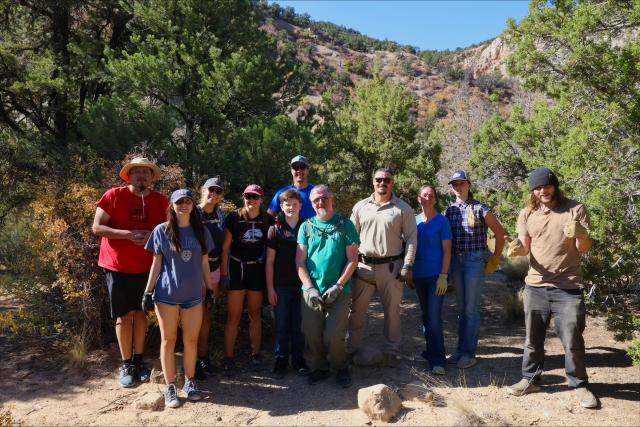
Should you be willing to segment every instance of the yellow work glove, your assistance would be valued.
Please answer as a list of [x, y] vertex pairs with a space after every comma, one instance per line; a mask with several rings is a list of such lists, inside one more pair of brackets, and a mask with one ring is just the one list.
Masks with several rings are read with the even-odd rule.
[[589, 237], [589, 233], [587, 229], [581, 225], [579, 221], [575, 220], [571, 220], [564, 225], [563, 231], [564, 235], [568, 238], [576, 238], [583, 239]]
[[495, 255], [491, 255], [487, 262], [485, 266], [485, 273], [489, 273], [487, 274], [494, 273], [498, 268], [500, 263], [500, 259], [499, 257]]
[[441, 273], [438, 278], [437, 281], [437, 287], [435, 293], [436, 296], [442, 296], [446, 294], [448, 285], [448, 280], [447, 282], [448, 275], [445, 273]]
[[476, 220], [472, 205], [469, 205], [467, 208], [467, 220], [468, 224], [471, 228], [475, 227]]
[[526, 250], [522, 242], [517, 238], [509, 242], [509, 243], [507, 247], [507, 257], [523, 256], [526, 255]]

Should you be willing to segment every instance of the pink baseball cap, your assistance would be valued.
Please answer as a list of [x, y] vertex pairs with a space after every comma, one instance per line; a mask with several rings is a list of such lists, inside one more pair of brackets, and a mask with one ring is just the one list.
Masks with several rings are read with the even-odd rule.
[[250, 184], [244, 189], [243, 194], [255, 194], [260, 196], [264, 196], [264, 192], [262, 188], [259, 185], [255, 184]]

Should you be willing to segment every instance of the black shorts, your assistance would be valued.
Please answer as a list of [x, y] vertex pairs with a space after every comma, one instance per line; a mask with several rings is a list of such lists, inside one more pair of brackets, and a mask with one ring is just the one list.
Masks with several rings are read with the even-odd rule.
[[243, 263], [241, 267], [240, 262], [230, 259], [229, 263], [230, 283], [229, 290], [233, 291], [236, 290], [262, 291], [266, 290], [266, 286], [265, 267], [264, 263], [250, 264]]
[[149, 273], [129, 273], [117, 272], [105, 269], [106, 279], [110, 300], [110, 318], [115, 319], [125, 315], [131, 311], [142, 311], [141, 303], [148, 279]]

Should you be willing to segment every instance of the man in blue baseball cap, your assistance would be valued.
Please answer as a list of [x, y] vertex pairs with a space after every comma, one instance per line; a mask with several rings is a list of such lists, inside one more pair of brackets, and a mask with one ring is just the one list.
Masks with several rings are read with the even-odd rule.
[[300, 212], [301, 219], [305, 220], [316, 215], [309, 197], [314, 185], [309, 183], [309, 172], [310, 164], [308, 159], [302, 155], [297, 155], [290, 160], [291, 173], [293, 180], [292, 184], [277, 191], [268, 207], [268, 211], [271, 215], [275, 215], [281, 210], [279, 198], [281, 194], [290, 189], [296, 190], [301, 194], [302, 200], [302, 208]]

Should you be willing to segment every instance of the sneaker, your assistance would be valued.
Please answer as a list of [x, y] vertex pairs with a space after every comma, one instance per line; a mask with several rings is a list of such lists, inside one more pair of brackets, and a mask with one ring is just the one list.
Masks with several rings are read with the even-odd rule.
[[259, 353], [255, 353], [257, 354], [252, 354], [250, 358], [251, 360], [251, 364], [253, 368], [254, 372], [260, 372], [264, 370], [264, 362], [261, 354]]
[[523, 395], [535, 392], [540, 391], [540, 387], [534, 383], [535, 382], [526, 378], [522, 378], [519, 382], [511, 386], [507, 387], [507, 393], [511, 395], [518, 396], [523, 396]]
[[310, 385], [314, 385], [326, 379], [330, 376], [329, 371], [319, 370], [314, 370], [307, 377], [309, 386]]
[[575, 393], [581, 407], [589, 409], [594, 409], [599, 407], [599, 402], [597, 398], [588, 388], [584, 387], [576, 388]]
[[185, 383], [183, 389], [184, 393], [186, 394], [189, 401], [199, 401], [204, 397], [201, 391], [198, 390], [197, 385], [194, 379], [185, 378]]
[[445, 375], [445, 368], [441, 366], [436, 365], [431, 369], [431, 373], [435, 375]]
[[287, 363], [286, 359], [282, 358], [276, 358], [276, 359], [273, 370], [272, 371], [273, 377], [276, 379], [281, 379], [285, 376], [287, 368]]
[[456, 367], [460, 369], [467, 369], [475, 366], [478, 362], [476, 358], [474, 357], [461, 357], [456, 364]]
[[223, 360], [223, 371], [225, 375], [229, 377], [237, 374], [238, 370], [233, 358], [229, 357], [224, 357]]
[[135, 373], [135, 365], [128, 363], [124, 364], [120, 367], [119, 376], [119, 381], [121, 386], [126, 388], [131, 387], [134, 385], [136, 371]]
[[144, 360], [139, 359], [134, 362], [135, 371], [134, 378], [142, 383], [149, 382], [151, 374], [151, 370], [145, 365]]
[[196, 361], [195, 370], [195, 377], [198, 381], [202, 381], [206, 380], [208, 376], [204, 369], [204, 362], [203, 364], [201, 360], [199, 357]]
[[446, 356], [446, 362], [447, 364], [456, 365], [458, 362], [460, 358], [459, 354], [455, 353]]
[[293, 367], [299, 375], [303, 376], [307, 376], [309, 375], [311, 371], [308, 366], [304, 360], [303, 360], [299, 363], [297, 363], [293, 365]]
[[181, 404], [177, 396], [177, 392], [175, 384], [171, 383], [166, 386], [164, 394], [165, 400], [165, 407], [176, 408]]
[[336, 383], [339, 387], [343, 388], [347, 388], [351, 386], [352, 382], [349, 372], [348, 368], [345, 368], [337, 370], [336, 375]]

